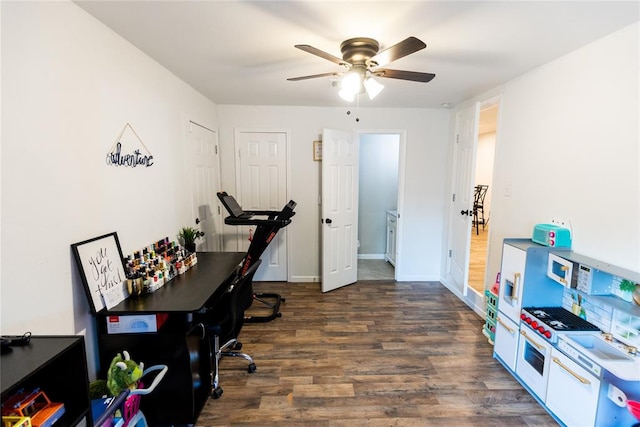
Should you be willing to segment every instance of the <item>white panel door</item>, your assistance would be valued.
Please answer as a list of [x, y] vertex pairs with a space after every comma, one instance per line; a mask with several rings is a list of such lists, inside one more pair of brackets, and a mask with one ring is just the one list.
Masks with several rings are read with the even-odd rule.
[[194, 221], [193, 226], [204, 232], [204, 236], [196, 242], [196, 250], [201, 251], [221, 251], [222, 210], [216, 194], [220, 189], [220, 174], [219, 155], [217, 147], [217, 133], [193, 122], [189, 122], [188, 140], [191, 157], [190, 161], [191, 181]]
[[356, 282], [357, 278], [358, 186], [358, 141], [353, 132], [325, 129], [323, 133], [322, 162], [322, 291], [326, 292]]
[[[287, 202], [287, 175], [286, 171], [287, 147], [287, 134], [282, 132], [252, 132], [240, 131], [239, 136], [239, 164], [240, 178], [238, 188], [238, 201], [244, 210], [263, 210], [280, 211]], [[282, 228], [271, 242], [261, 257], [262, 263], [254, 277], [255, 281], [287, 281], [287, 257], [286, 228]], [[251, 226], [238, 227], [240, 234], [239, 251], [247, 251], [250, 243], [249, 239], [255, 228]]]
[[478, 129], [478, 120], [480, 108], [480, 103], [476, 103], [458, 112], [456, 119], [456, 137], [454, 151], [454, 167], [452, 205], [450, 216], [450, 230], [448, 274], [453, 280], [456, 288], [466, 295], [468, 286], [468, 272], [470, 245], [470, 232], [472, 219], [473, 201], [473, 181]]

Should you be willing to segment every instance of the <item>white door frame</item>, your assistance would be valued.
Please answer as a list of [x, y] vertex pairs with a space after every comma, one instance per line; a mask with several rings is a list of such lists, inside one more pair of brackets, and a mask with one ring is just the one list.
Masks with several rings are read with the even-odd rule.
[[[363, 134], [389, 134], [398, 135], [399, 141], [398, 176], [398, 192], [397, 207], [399, 215], [398, 217], [397, 240], [397, 255], [394, 276], [395, 280], [402, 280], [403, 275], [402, 270], [402, 250], [403, 232], [404, 228], [401, 220], [404, 209], [405, 181], [406, 157], [406, 130], [382, 129], [370, 129], [352, 130], [354, 129], [344, 132], [353, 132], [359, 152], [360, 139]], [[321, 266], [326, 265], [324, 258], [324, 249], [320, 251], [321, 261]], [[321, 223], [321, 240], [326, 224]], [[357, 246], [353, 255], [357, 263]], [[359, 154], [355, 162], [359, 164]], [[324, 219], [324, 212], [321, 216], [323, 223]], [[322, 277], [324, 292], [324, 277]], [[357, 216], [356, 218], [356, 226], [357, 224]]]
[[[234, 147], [235, 169], [236, 199], [241, 200], [242, 196], [240, 161], [240, 134], [245, 133], [280, 133], [285, 134], [286, 140], [286, 161], [285, 165], [286, 179], [286, 201], [291, 200], [291, 131], [287, 129], [249, 128], [234, 128]], [[292, 257], [291, 243], [292, 239], [291, 234], [291, 225], [288, 225], [285, 237], [287, 252], [286, 256], [287, 260], [287, 280], [289, 283], [292, 279], [291, 259]], [[236, 246], [239, 251], [240, 245], [241, 233], [239, 227], [236, 231]]]
[[[446, 259], [446, 277], [444, 281], [445, 286], [477, 313], [484, 317], [486, 313], [484, 303], [484, 295], [474, 292], [468, 292], [468, 286], [469, 254], [467, 254], [467, 260], [464, 273], [465, 279], [462, 291], [456, 288], [451, 282], [451, 278], [448, 274], [450, 260], [448, 255], [448, 251], [451, 247], [452, 229], [454, 222], [451, 218], [457, 212], [452, 212], [450, 208], [447, 236], [447, 246], [443, 248], [443, 259]], [[496, 129], [496, 147], [497, 147], [499, 136], [502, 96], [501, 94], [496, 94], [477, 100], [473, 100], [473, 104], [479, 102], [478, 116], [475, 120], [479, 120], [479, 111], [490, 106], [497, 104], [499, 108]], [[450, 188], [447, 194], [448, 198], [454, 191], [455, 187], [455, 183], [452, 172], [452, 179], [450, 183]], [[474, 170], [477, 160], [477, 145], [473, 152], [472, 167]], [[451, 169], [454, 170], [455, 157], [451, 157]], [[494, 175], [490, 185], [492, 186], [495, 179], [495, 161], [494, 163]], [[490, 245], [487, 249], [487, 261], [490, 256]], [[490, 227], [488, 237], [488, 241], [490, 242], [492, 232]], [[488, 274], [485, 267], [485, 281]], [[471, 103], [464, 103], [465, 107], [471, 104]], [[455, 139], [455, 132], [451, 139]]]
[[394, 271], [394, 280], [401, 281], [403, 277], [402, 248], [403, 232], [404, 228], [401, 214], [404, 214], [405, 177], [406, 159], [406, 130], [380, 129], [363, 129], [355, 131], [358, 139], [358, 144], [360, 144], [360, 139], [363, 134], [387, 134], [398, 135], [399, 139], [398, 179], [398, 185], [397, 208], [398, 216], [396, 234], [396, 261]]
[[[492, 194], [496, 194], [494, 185], [495, 177], [496, 163], [495, 163], [500, 132], [500, 119], [502, 111], [502, 96], [499, 94], [480, 100], [480, 111], [486, 108], [496, 105], [498, 106], [498, 111], [496, 119], [496, 123], [494, 159], [494, 164], [491, 181], [489, 184], [493, 192]], [[471, 292], [466, 292], [467, 303], [471, 306], [478, 305], [481, 301], [484, 305], [484, 293], [477, 293], [473, 288]], [[485, 275], [484, 280], [485, 282], [492, 276], [488, 270], [488, 261], [491, 256], [491, 247], [492, 227], [489, 227], [487, 238], [487, 253], [485, 261]], [[477, 146], [474, 155], [474, 168], [475, 168], [477, 161]], [[502, 245], [500, 245], [500, 249], [502, 250]], [[468, 283], [466, 285], [468, 288]]]

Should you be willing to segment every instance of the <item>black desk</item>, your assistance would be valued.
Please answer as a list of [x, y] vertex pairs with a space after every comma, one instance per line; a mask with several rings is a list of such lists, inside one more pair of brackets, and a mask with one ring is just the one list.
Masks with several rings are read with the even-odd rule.
[[220, 287], [240, 263], [246, 254], [237, 252], [205, 252], [197, 254], [198, 263], [182, 275], [179, 275], [160, 288], [156, 292], [138, 297], [131, 297], [105, 312], [109, 315], [144, 314], [159, 313], [191, 313], [199, 311], [211, 297], [216, 294]]
[[[150, 426], [194, 424], [211, 393], [211, 362], [209, 342], [201, 327], [193, 322], [194, 314], [203, 308], [209, 300], [224, 291], [226, 282], [242, 261], [245, 253], [229, 252], [197, 253], [198, 263], [185, 273], [176, 277], [152, 294], [129, 298], [112, 308], [97, 314], [101, 377], [105, 378], [110, 362], [117, 353], [127, 350], [135, 362], [144, 362], [146, 367], [164, 363], [169, 368], [167, 373], [154, 392], [141, 398], [141, 408]], [[110, 316], [157, 314], [168, 314], [167, 320], [157, 332], [130, 334], [108, 334], [106, 326]]]

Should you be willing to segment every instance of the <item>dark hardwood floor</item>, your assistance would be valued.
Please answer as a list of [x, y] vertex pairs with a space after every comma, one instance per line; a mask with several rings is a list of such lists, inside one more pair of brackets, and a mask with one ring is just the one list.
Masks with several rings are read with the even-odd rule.
[[[557, 426], [553, 420], [492, 356], [492, 347], [481, 332], [484, 321], [440, 284], [431, 282], [362, 281], [323, 295], [319, 283], [254, 283], [254, 290], [279, 293], [287, 299], [282, 308], [283, 317], [270, 322], [245, 324], [240, 336], [244, 351], [252, 355], [257, 365], [257, 372], [248, 374], [244, 360], [227, 358], [222, 361], [220, 377], [224, 393], [219, 400], [209, 399], [196, 426], [375, 426]], [[255, 314], [259, 305], [255, 304], [250, 310]]]

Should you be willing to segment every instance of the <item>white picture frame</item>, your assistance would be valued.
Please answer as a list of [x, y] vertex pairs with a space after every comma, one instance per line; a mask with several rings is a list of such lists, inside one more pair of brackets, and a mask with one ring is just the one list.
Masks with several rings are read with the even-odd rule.
[[313, 141], [313, 160], [316, 161], [321, 161], [322, 159], [322, 141]]
[[116, 305], [127, 297], [126, 287], [126, 277], [121, 248], [116, 231], [108, 234], [73, 244], [71, 246], [89, 302], [93, 315], [106, 307], [108, 309]]

